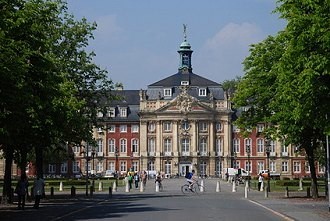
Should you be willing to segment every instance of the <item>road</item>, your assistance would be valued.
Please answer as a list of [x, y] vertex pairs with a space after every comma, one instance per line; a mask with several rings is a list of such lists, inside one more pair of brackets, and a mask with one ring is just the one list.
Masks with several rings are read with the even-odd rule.
[[203, 194], [186, 196], [181, 193], [180, 186], [186, 181], [183, 179], [171, 179], [163, 181], [164, 191], [160, 192], [156, 192], [154, 183], [151, 181], [147, 183], [147, 187], [144, 192], [140, 192], [140, 189], [134, 189], [129, 192], [125, 192], [125, 188], [119, 188], [117, 192], [114, 192], [110, 199], [108, 192], [96, 192], [93, 197], [85, 197], [83, 193], [74, 198], [64, 195], [55, 199], [42, 200], [40, 210], [32, 209], [32, 202], [29, 202], [25, 210], [18, 210], [14, 207], [0, 210], [0, 221], [37, 220], [53, 221], [76, 220], [102, 220], [121, 221], [125, 220], [144, 221], [163, 221], [172, 220], [176, 221], [225, 220], [235, 221], [250, 220], [266, 220], [270, 221], [287, 220], [293, 220], [266, 209], [244, 198], [244, 194], [240, 193], [233, 193], [227, 183], [222, 184], [223, 188], [220, 187], [220, 191], [216, 193], [217, 180], [205, 180], [205, 191]]

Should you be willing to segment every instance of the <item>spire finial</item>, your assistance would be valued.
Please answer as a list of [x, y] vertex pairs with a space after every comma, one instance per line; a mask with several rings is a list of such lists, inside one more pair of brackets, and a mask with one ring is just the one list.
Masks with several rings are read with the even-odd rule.
[[186, 34], [187, 28], [187, 24], [183, 24], [183, 28], [184, 40], [185, 42], [187, 39], [187, 32]]

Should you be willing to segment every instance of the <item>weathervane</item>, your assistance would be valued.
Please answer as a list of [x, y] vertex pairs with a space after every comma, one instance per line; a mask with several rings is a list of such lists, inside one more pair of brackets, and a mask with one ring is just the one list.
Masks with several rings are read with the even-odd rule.
[[183, 32], [184, 36], [184, 41], [186, 41], [187, 36], [186, 32], [187, 26], [186, 24], [183, 24], [183, 28], [184, 28]]

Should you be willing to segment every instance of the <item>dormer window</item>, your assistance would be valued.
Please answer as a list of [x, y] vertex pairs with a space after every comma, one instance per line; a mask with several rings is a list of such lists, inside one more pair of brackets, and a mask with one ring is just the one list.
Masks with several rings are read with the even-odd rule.
[[164, 96], [168, 97], [171, 96], [172, 96], [172, 90], [169, 88], [165, 89], [164, 90]]
[[188, 85], [189, 85], [189, 81], [181, 81], [181, 85], [185, 86]]
[[124, 108], [120, 108], [120, 117], [127, 117], [127, 108], [126, 107]]
[[206, 91], [207, 93], [206, 88], [200, 88], [199, 91], [199, 96], [206, 96], [207, 95]]
[[107, 111], [107, 117], [115, 117], [115, 108], [109, 108]]

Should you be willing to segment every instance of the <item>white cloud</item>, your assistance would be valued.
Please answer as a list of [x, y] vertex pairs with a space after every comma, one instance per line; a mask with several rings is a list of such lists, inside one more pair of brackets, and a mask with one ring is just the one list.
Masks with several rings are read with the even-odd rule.
[[200, 53], [196, 54], [196, 65], [194, 65], [196, 71], [201, 72], [206, 74], [208, 78], [221, 82], [225, 80], [233, 79], [237, 76], [241, 76], [243, 73], [243, 67], [242, 62], [249, 53], [249, 45], [259, 42], [265, 37], [260, 28], [254, 24], [245, 22], [241, 24], [229, 23], [220, 30], [212, 37], [207, 40], [202, 47]]
[[207, 49], [212, 50], [217, 50], [223, 48], [221, 47], [230, 48], [239, 46], [243, 46], [245, 47], [260, 40], [262, 36], [262, 33], [260, 29], [255, 24], [247, 23], [237, 24], [233, 23], [229, 23], [223, 28], [214, 36], [210, 39], [207, 40], [206, 45], [205, 45]]

